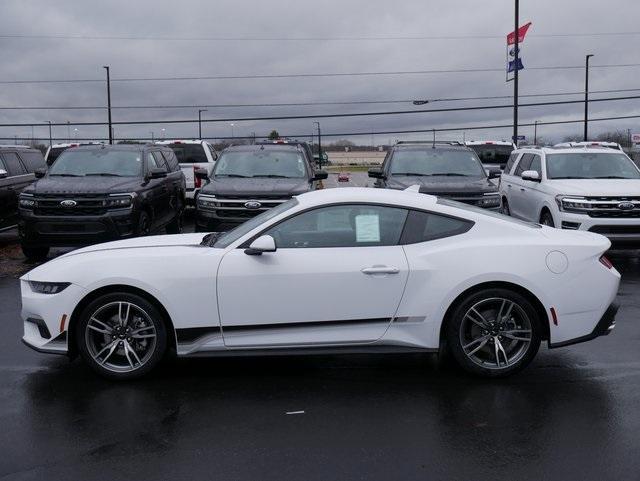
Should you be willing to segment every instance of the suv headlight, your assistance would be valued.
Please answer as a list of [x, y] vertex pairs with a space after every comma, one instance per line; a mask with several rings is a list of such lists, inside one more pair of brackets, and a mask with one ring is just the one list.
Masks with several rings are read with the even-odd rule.
[[133, 202], [133, 194], [117, 194], [111, 196], [104, 201], [104, 206], [108, 208], [126, 208], [131, 206]]
[[556, 195], [556, 201], [558, 206], [561, 211], [583, 213], [593, 207], [592, 203], [587, 200], [583, 197], [572, 196]]
[[33, 292], [41, 294], [56, 294], [62, 291], [68, 287], [71, 284], [67, 282], [47, 282], [33, 281], [29, 281], [29, 284]]
[[216, 197], [213, 195], [203, 194], [199, 194], [197, 198], [197, 207], [206, 210], [214, 210], [217, 208], [216, 201]]
[[479, 202], [478, 206], [485, 208], [499, 207], [501, 203], [500, 195], [497, 193], [491, 193], [487, 194], [484, 194], [483, 198]]
[[27, 209], [32, 209], [36, 206], [36, 202], [32, 195], [25, 194], [21, 194], [19, 198], [19, 207]]

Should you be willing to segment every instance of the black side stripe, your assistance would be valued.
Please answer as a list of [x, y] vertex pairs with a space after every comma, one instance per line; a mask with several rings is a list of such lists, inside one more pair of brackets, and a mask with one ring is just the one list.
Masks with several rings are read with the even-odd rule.
[[212, 334], [216, 334], [221, 335], [220, 327], [198, 327], [196, 328], [186, 328], [176, 329], [176, 337], [178, 343], [190, 343], [202, 337]]
[[223, 326], [222, 330], [226, 333], [260, 330], [285, 329], [296, 328], [324, 327], [337, 326], [346, 327], [367, 324], [386, 324], [390, 323], [392, 318], [375, 318], [372, 319], [338, 320], [299, 322], [283, 323], [263, 324], [228, 326]]

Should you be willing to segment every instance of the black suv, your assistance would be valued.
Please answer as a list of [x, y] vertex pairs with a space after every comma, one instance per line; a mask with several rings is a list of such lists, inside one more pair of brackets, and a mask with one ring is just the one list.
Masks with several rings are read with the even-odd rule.
[[39, 150], [15, 145], [16, 146], [0, 146], [0, 230], [7, 229], [13, 227], [17, 224], [18, 216], [18, 199], [20, 192], [35, 180], [34, 171], [45, 167], [45, 162], [42, 154]]
[[181, 229], [182, 215], [185, 204], [185, 180], [174, 153], [170, 148], [154, 145], [121, 145], [84, 146], [71, 148], [62, 153], [48, 171], [36, 171], [37, 181], [22, 192], [19, 201], [19, 230], [23, 252], [27, 258], [45, 258], [51, 246], [66, 246], [85, 245], [128, 237], [145, 235], [164, 227], [168, 233], [179, 233]]
[[[296, 195], [317, 189], [317, 181], [328, 178], [325, 171], [315, 171], [308, 150], [304, 145], [296, 143], [262, 143], [254, 145], [233, 146], [224, 150], [217, 161], [209, 182], [199, 192], [196, 204], [196, 229], [202, 231], [218, 231], [230, 229], [266, 210], [282, 203]], [[200, 171], [196, 175], [206, 178], [206, 172]]]
[[387, 154], [381, 168], [373, 168], [369, 170], [369, 177], [376, 178], [375, 187], [402, 190], [414, 185], [419, 185], [421, 193], [434, 195], [496, 211], [500, 210], [501, 204], [498, 188], [490, 179], [500, 177], [500, 170], [491, 170], [486, 173], [476, 153], [458, 142], [398, 142]]

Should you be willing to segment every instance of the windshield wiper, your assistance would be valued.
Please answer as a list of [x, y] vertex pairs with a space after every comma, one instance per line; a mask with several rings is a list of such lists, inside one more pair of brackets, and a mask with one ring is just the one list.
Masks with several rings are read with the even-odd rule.
[[257, 178], [290, 178], [292, 177], [282, 175], [272, 174], [266, 174], [262, 175], [254, 175], [250, 177]]
[[394, 176], [427, 176], [430, 174], [420, 173], [407, 172], [395, 173], [395, 172], [391, 174]]
[[239, 174], [216, 174], [215, 177], [221, 177], [240, 178], [248, 178], [251, 176], [247, 176]]
[[432, 174], [429, 175], [433, 176], [448, 176], [465, 177], [469, 177], [469, 175], [457, 173], [436, 173]]
[[617, 176], [612, 175], [610, 176], [605, 176], [593, 177], [596, 179], [629, 179], [629, 177]]
[[54, 176], [71, 177], [82, 177], [83, 175], [74, 174], [66, 173], [61, 173], [57, 174], [53, 173], [55, 174], [49, 174], [50, 176]]
[[87, 173], [89, 174], [85, 174], [85, 176], [102, 176], [117, 177], [121, 177], [121, 175], [112, 173]]
[[590, 179], [591, 177], [572, 176], [561, 176], [559, 177], [551, 177], [550, 180], [565, 179]]

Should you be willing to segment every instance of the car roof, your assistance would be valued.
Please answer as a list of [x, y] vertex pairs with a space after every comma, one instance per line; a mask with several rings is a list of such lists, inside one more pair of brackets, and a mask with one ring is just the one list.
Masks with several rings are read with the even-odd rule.
[[513, 142], [500, 140], [470, 140], [472, 141], [467, 141], [466, 140], [465, 145], [469, 146], [478, 145], [491, 145], [510, 146], [514, 146]]
[[580, 153], [621, 154], [620, 150], [599, 146], [569, 147], [557, 146], [552, 147], [523, 147], [519, 148], [514, 151], [517, 154], [525, 152], [526, 153], [542, 153], [546, 154], [569, 153], [567, 154]]
[[261, 143], [259, 144], [236, 145], [232, 145], [224, 149], [226, 151], [254, 151], [267, 149], [270, 150], [302, 151], [302, 148], [297, 144], [288, 144], [278, 143], [274, 144], [266, 143]]
[[73, 147], [73, 150], [96, 150], [100, 149], [113, 150], [140, 151], [155, 145], [149, 143], [147, 144], [116, 144], [110, 145], [106, 144], [90, 145], [78, 145], [77, 147]]
[[11, 149], [24, 150], [39, 150], [35, 148], [27, 145], [26, 145], [6, 144], [8, 145], [0, 145], [0, 148], [3, 149], [7, 150]]
[[425, 150], [429, 149], [442, 150], [471, 150], [463, 144], [455, 142], [441, 142], [436, 141], [435, 143], [432, 141], [417, 141], [415, 142], [402, 142], [396, 143], [393, 147], [393, 149], [412, 150]]
[[171, 140], [165, 140], [157, 141], [154, 143], [161, 145], [176, 144], [202, 144], [207, 142], [205, 140], [193, 139], [169, 139]]
[[357, 203], [378, 203], [408, 207], [425, 208], [431, 207], [436, 204], [437, 197], [411, 190], [376, 189], [361, 187], [349, 187], [345, 188], [322, 189], [313, 191], [297, 196], [298, 201], [301, 205], [310, 207], [318, 205], [324, 205], [334, 203], [346, 203], [350, 202]]

